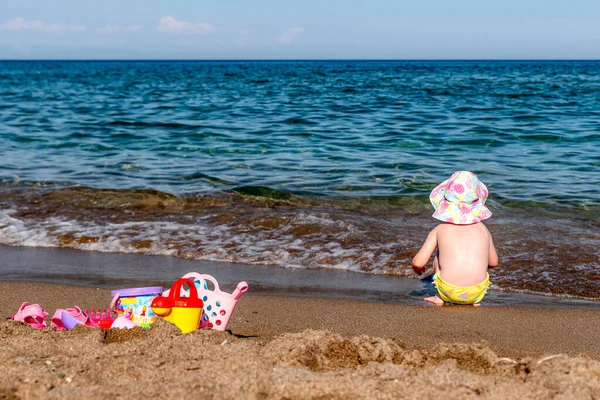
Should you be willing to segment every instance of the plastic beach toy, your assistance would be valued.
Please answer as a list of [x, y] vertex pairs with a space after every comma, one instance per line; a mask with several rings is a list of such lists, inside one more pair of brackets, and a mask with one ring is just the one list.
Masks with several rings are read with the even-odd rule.
[[24, 322], [37, 329], [46, 328], [46, 324], [45, 319], [49, 314], [38, 304], [29, 304], [28, 302], [24, 302], [20, 307], [16, 314], [10, 318], [12, 319], [10, 320]]
[[63, 328], [67, 330], [71, 330], [72, 329], [77, 325], [83, 325], [85, 324], [72, 315], [65, 311], [61, 311], [61, 323]]
[[110, 328], [113, 329], [113, 328], [124, 329], [131, 329], [138, 326], [126, 316], [119, 316], [113, 323]]
[[[155, 313], [164, 319], [174, 324], [185, 334], [193, 331], [197, 329], [199, 325], [202, 313], [203, 301], [198, 297], [198, 293], [193, 281], [185, 278], [180, 278], [175, 282], [170, 290], [168, 297], [160, 296], [156, 297], [152, 303], [152, 308]], [[181, 294], [184, 283], [189, 287], [189, 294], [186, 298]]]
[[116, 318], [110, 327], [112, 329], [113, 328], [124, 329], [131, 329], [138, 326], [138, 325], [133, 322], [130, 318], [131, 318], [130, 312], [127, 313]]
[[113, 298], [110, 309], [120, 316], [128, 313], [132, 316], [129, 318], [136, 324], [145, 328], [149, 328], [152, 323], [156, 320], [156, 315], [151, 308], [151, 303], [154, 298], [161, 295], [163, 287], [143, 287], [139, 288], [129, 288], [110, 291]]
[[[64, 325], [64, 320], [63, 314], [66, 314], [81, 323], [84, 324], [88, 323], [88, 315], [82, 311], [80, 307], [76, 306], [71, 307], [73, 308], [61, 309], [57, 309], [51, 319], [51, 324], [50, 326], [59, 330], [68, 330], [73, 329]], [[89, 325], [96, 326], [93, 322], [89, 321]]]
[[[222, 331], [225, 331], [237, 303], [242, 294], [248, 290], [248, 285], [246, 281], [239, 282], [236, 288], [231, 294], [221, 291], [218, 283], [215, 278], [210, 275], [191, 272], [183, 276], [194, 281], [200, 297], [204, 303], [204, 308], [199, 327], [197, 328], [202, 328], [206, 327]], [[212, 283], [214, 289], [209, 289], [208, 281]], [[163, 296], [169, 295], [169, 291], [166, 291]]]
[[113, 312], [109, 309], [100, 310], [102, 309], [93, 310], [95, 309], [89, 310], [86, 309], [85, 312], [89, 318], [90, 325], [96, 325], [103, 329], [110, 329], [115, 319], [112, 315]]

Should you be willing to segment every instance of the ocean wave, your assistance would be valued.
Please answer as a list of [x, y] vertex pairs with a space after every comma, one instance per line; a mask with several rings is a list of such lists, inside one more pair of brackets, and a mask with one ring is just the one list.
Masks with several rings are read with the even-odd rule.
[[[390, 204], [389, 200], [344, 199], [294, 196], [285, 198], [256, 190], [242, 194], [237, 192], [181, 197], [153, 190], [123, 190], [74, 187], [29, 186], [8, 190], [4, 187], [0, 210], [0, 243], [9, 245], [75, 248], [81, 250], [175, 256], [184, 258], [269, 265], [293, 268], [330, 268], [377, 274], [412, 276], [411, 259], [435, 222], [430, 217], [431, 211], [423, 202], [428, 199], [416, 199], [409, 196]], [[597, 236], [598, 223], [584, 218], [576, 219], [554, 215], [532, 216], [528, 211], [493, 208], [494, 216], [488, 224], [501, 257], [501, 266], [491, 270], [493, 283], [503, 290], [524, 290], [542, 294], [594, 298], [600, 294], [598, 252], [600, 240]]]

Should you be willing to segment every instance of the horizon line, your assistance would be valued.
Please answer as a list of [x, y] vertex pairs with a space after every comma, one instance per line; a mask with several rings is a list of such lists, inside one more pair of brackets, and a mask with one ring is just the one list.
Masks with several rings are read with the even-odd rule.
[[6, 59], [0, 58], [0, 62], [25, 62], [30, 61], [35, 62], [43, 61], [62, 62], [66, 61], [89, 62], [123, 61], [128, 62], [142, 62], [165, 61], [188, 62], [286, 62], [284, 61], [292, 62], [311, 61], [315, 62], [340, 61], [350, 61], [354, 62], [358, 61], [369, 62], [369, 61], [420, 62], [426, 61], [431, 62], [474, 61], [472, 62], [483, 61], [488, 62], [492, 61], [511, 62], [554, 62], [558, 61], [565, 62], [573, 62], [582, 61], [595, 62], [600, 61], [600, 58], [588, 59], [584, 58], [580, 59], [560, 58], [540, 58], [536, 59], [520, 58], [441, 58], [408, 58], [404, 59], [400, 58], [392, 58], [388, 59], [384, 58], [334, 58], [330, 59], [312, 58], [280, 58], [282, 59], [256, 58], [241, 59], [233, 58], [213, 59], [171, 58], [141, 59], [113, 58], [63, 58], [40, 58]]

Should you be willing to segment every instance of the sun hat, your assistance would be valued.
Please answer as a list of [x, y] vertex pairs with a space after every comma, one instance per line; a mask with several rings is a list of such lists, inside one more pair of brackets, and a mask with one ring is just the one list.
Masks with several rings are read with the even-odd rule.
[[477, 177], [473, 172], [467, 171], [457, 171], [449, 178], [434, 188], [430, 195], [430, 200], [435, 210], [432, 216], [439, 220], [459, 225], [466, 225], [485, 220], [492, 216], [491, 211], [485, 206], [485, 202], [488, 196], [488, 192], [487, 188]]

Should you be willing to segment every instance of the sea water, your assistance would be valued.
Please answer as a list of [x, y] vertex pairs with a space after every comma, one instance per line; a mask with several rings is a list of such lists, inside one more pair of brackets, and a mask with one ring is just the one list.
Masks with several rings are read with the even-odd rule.
[[102, 251], [171, 255], [187, 258], [304, 268], [331, 268], [375, 274], [411, 275], [410, 261], [435, 223], [427, 194], [456, 170], [473, 170], [489, 188], [492, 217], [487, 223], [500, 254], [500, 266], [490, 271], [495, 288], [553, 295], [600, 298], [600, 61], [304, 61], [150, 62], [0, 61], [0, 244], [65, 247]]

